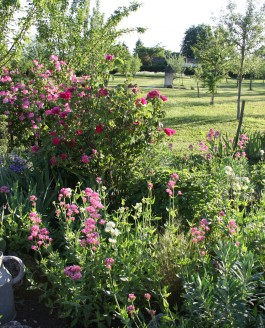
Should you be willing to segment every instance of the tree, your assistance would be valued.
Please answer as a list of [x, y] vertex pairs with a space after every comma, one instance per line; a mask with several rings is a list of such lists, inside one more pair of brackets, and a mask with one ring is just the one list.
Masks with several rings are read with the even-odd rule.
[[192, 47], [194, 47], [197, 42], [199, 38], [203, 38], [207, 32], [209, 28], [209, 26], [204, 24], [201, 24], [196, 26], [194, 25], [187, 29], [184, 34], [185, 34], [181, 46], [181, 54], [186, 57], [189, 58], [194, 58], [194, 53], [192, 49]]
[[233, 52], [233, 48], [227, 40], [227, 36], [224, 30], [219, 27], [215, 29], [209, 29], [208, 32], [207, 37], [199, 38], [198, 42], [193, 48], [194, 54], [200, 65], [196, 72], [207, 86], [211, 94], [211, 104], [214, 104], [214, 97], [216, 93], [217, 89], [218, 82], [227, 76], [229, 69], [229, 63], [231, 59]]
[[118, 71], [126, 76], [131, 75], [133, 76], [139, 71], [142, 64], [140, 59], [139, 59], [138, 55], [131, 55], [131, 54], [128, 48], [125, 44], [121, 44], [123, 45], [120, 45], [119, 56], [120, 56], [124, 59], [119, 63], [118, 67]]
[[142, 65], [147, 66], [152, 66], [154, 58], [164, 58], [165, 49], [158, 44], [156, 46], [152, 47], [145, 47], [140, 39], [136, 42], [136, 45], [134, 51], [133, 50], [134, 55], [138, 55], [142, 63]]
[[90, 14], [90, 0], [76, 0], [72, 1], [64, 0], [51, 1], [41, 17], [39, 17], [36, 23], [37, 32], [36, 39], [40, 44], [45, 44], [49, 55], [53, 54], [57, 55], [60, 59], [66, 61], [75, 69], [82, 71], [94, 72], [98, 70], [100, 65], [98, 58], [111, 51], [118, 37], [131, 31], [136, 31], [141, 32], [142, 28], [133, 28], [119, 29], [118, 26], [122, 19], [129, 16], [130, 13], [136, 11], [141, 6], [137, 2], [133, 2], [127, 7], [119, 7], [110, 17], [105, 20], [104, 14], [100, 12], [99, 0]]
[[237, 118], [240, 119], [240, 112], [241, 92], [244, 67], [246, 55], [254, 51], [257, 46], [264, 40], [264, 7], [256, 7], [255, 0], [247, 0], [247, 5], [244, 14], [236, 12], [236, 5], [230, 0], [227, 6], [227, 10], [222, 15], [219, 23], [225, 27], [229, 33], [229, 40], [236, 46], [240, 56], [240, 62], [238, 76], [238, 86], [237, 109]]
[[260, 73], [262, 68], [262, 62], [265, 61], [261, 58], [254, 55], [252, 55], [245, 58], [245, 70], [246, 74], [249, 76], [249, 90], [251, 91], [253, 90], [252, 86], [253, 82], [253, 80], [261, 75]]
[[44, 8], [49, 0], [37, 1], [39, 0], [28, 1], [27, 5], [21, 6], [20, 1], [18, 0], [0, 0], [0, 18], [1, 16], [0, 25], [0, 67], [8, 64], [12, 61], [16, 61], [19, 56], [21, 48], [24, 46], [24, 42], [33, 23], [37, 16], [41, 16]]

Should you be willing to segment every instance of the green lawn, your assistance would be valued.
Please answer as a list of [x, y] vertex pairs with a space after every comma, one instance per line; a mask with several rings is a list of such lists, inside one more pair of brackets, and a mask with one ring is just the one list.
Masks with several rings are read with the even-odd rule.
[[[174, 81], [174, 89], [164, 88], [164, 73], [147, 73], [138, 75], [129, 83], [137, 84], [141, 90], [144, 97], [149, 90], [156, 89], [169, 98], [165, 105], [166, 113], [166, 117], [164, 120], [164, 126], [176, 129], [177, 133], [172, 137], [173, 146], [175, 150], [185, 152], [188, 148], [189, 144], [198, 142], [203, 139], [207, 131], [211, 128], [228, 134], [233, 138], [237, 129], [238, 122], [236, 118], [237, 104], [237, 94], [236, 81], [232, 80], [224, 81], [219, 87], [214, 106], [210, 105], [210, 95], [205, 87], [200, 89], [200, 98], [197, 96], [196, 83], [191, 77], [184, 77], [184, 86], [181, 86], [181, 81], [178, 79]], [[249, 80], [243, 81], [242, 94], [242, 100], [246, 100], [245, 112], [243, 124], [244, 131], [249, 131], [253, 132], [257, 130], [265, 131], [265, 83], [262, 81], [254, 81], [253, 86], [253, 91], [249, 91]], [[111, 84], [113, 85], [125, 82], [125, 77], [119, 76], [115, 76]]]

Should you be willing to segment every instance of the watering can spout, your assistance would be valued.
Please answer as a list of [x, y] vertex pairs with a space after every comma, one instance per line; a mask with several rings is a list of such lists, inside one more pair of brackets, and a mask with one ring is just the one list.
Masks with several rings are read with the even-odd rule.
[[[14, 319], [16, 315], [15, 308], [13, 290], [13, 285], [20, 281], [24, 275], [24, 265], [22, 261], [18, 258], [14, 256], [4, 256], [0, 250], [0, 325], [10, 321]], [[13, 278], [9, 271], [6, 268], [4, 263], [10, 260], [16, 261], [19, 267], [19, 271], [16, 277]]]

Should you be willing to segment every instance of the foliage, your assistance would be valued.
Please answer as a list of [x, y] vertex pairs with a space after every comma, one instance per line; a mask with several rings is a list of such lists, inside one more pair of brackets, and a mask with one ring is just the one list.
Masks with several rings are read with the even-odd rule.
[[171, 66], [175, 74], [177, 74], [181, 75], [184, 73], [185, 69], [185, 59], [183, 56], [174, 54], [172, 54], [165, 57], [167, 64]]
[[[151, 225], [151, 216], [144, 217], [146, 213], [143, 208], [144, 204], [137, 204], [132, 212], [122, 207], [110, 217], [100, 200], [99, 194], [88, 188], [81, 190], [78, 186], [75, 191], [68, 188], [62, 188], [55, 206], [58, 225], [52, 233], [52, 227], [45, 231], [46, 239], [40, 237], [45, 228], [34, 206], [29, 216], [31, 223], [31, 233], [29, 238], [33, 249], [39, 253], [39, 261], [38, 265], [47, 282], [37, 284], [43, 291], [43, 297], [48, 300], [48, 305], [53, 308], [59, 306], [61, 315], [73, 318], [72, 324], [81, 323], [85, 328], [93, 324], [99, 326], [111, 326], [116, 317], [123, 321], [130, 320], [126, 308], [133, 299], [135, 308], [146, 306], [145, 294], [150, 293], [152, 303], [159, 298], [159, 292], [160, 277], [156, 275], [157, 264], [153, 259], [153, 251], [150, 245], [156, 241], [155, 230]], [[135, 221], [134, 226], [129, 220], [130, 216]], [[104, 194], [104, 187], [100, 189]], [[49, 237], [53, 235], [53, 241]]]
[[196, 73], [203, 81], [208, 87], [209, 91], [211, 94], [211, 104], [214, 104], [214, 96], [217, 91], [217, 87], [218, 83], [228, 75], [229, 67], [229, 62], [233, 54], [233, 49], [227, 40], [227, 36], [222, 29], [218, 28], [214, 30], [209, 29], [207, 34], [202, 38], [198, 37], [198, 41], [193, 48], [194, 54], [200, 65], [199, 68], [200, 73]]
[[155, 58], [164, 58], [164, 52], [165, 52], [164, 48], [159, 45], [159, 44], [153, 47], [145, 47], [140, 39], [136, 42], [136, 45], [134, 50], [134, 54], [138, 56], [141, 61], [143, 66], [152, 66]]
[[[102, 62], [99, 75], [77, 77], [64, 61], [60, 61], [56, 56], [52, 54], [49, 66], [44, 66], [35, 60], [30, 78], [26, 78], [22, 83], [17, 81], [22, 77], [18, 72], [4, 71], [1, 95], [3, 99], [2, 111], [8, 116], [9, 147], [22, 146], [49, 162], [53, 167], [62, 168], [75, 175], [87, 176], [88, 168], [90, 176], [101, 176], [108, 187], [112, 187], [122, 181], [124, 177], [137, 168], [137, 159], [140, 155], [152, 150], [157, 141], [164, 136], [160, 121], [164, 117], [163, 102], [168, 99], [155, 90], [150, 92], [144, 97], [136, 86], [124, 84], [113, 88], [108, 88], [109, 71], [115, 67], [115, 60], [113, 55], [106, 55]], [[14, 105], [18, 107], [15, 113], [12, 109]]]
[[229, 36], [229, 41], [236, 46], [240, 57], [240, 62], [238, 76], [238, 88], [237, 111], [237, 117], [239, 120], [240, 114], [241, 91], [242, 85], [242, 81], [246, 55], [254, 51], [256, 47], [260, 45], [264, 40], [264, 13], [265, 7], [257, 7], [254, 0], [247, 0], [247, 4], [246, 9], [244, 13], [240, 13], [236, 12], [236, 5], [231, 1], [229, 1], [226, 12], [221, 15], [220, 23], [228, 30]]
[[181, 54], [186, 57], [191, 58], [195, 58], [193, 50], [193, 48], [196, 44], [198, 42], [199, 38], [204, 38], [210, 26], [203, 24], [196, 25], [198, 26], [193, 25], [185, 31], [185, 35], [182, 42], [181, 49]]
[[62, 60], [66, 61], [76, 70], [82, 71], [83, 74], [94, 73], [99, 70], [101, 63], [98, 59], [103, 57], [105, 53], [111, 53], [118, 54], [113, 47], [118, 37], [132, 31], [141, 31], [141, 28], [128, 29], [119, 29], [118, 26], [123, 19], [129, 16], [132, 12], [137, 11], [140, 6], [137, 2], [131, 2], [128, 6], [120, 7], [108, 18], [105, 20], [103, 15], [100, 11], [100, 6], [98, 1], [91, 14], [90, 11], [90, 1], [87, 0], [83, 1], [80, 0], [71, 2], [63, 0], [51, 1], [41, 16], [37, 18], [36, 25], [37, 32], [36, 35], [36, 42], [42, 47], [46, 48], [45, 54], [47, 62], [51, 54], [55, 54]]

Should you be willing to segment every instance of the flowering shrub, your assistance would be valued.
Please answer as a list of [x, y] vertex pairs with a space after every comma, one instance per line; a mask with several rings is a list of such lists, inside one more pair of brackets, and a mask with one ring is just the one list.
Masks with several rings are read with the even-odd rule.
[[[139, 223], [134, 226], [128, 222], [130, 216], [139, 216], [139, 212], [135, 209], [135, 214], [123, 207], [119, 209], [117, 213], [112, 215], [111, 220], [102, 203], [100, 195], [89, 187], [81, 190], [78, 186], [75, 191], [70, 188], [62, 188], [58, 196], [58, 200], [55, 205], [56, 223], [56, 230], [50, 224], [49, 231], [45, 228], [40, 216], [34, 207], [38, 201], [33, 194], [30, 198], [33, 207], [28, 216], [29, 235], [28, 240], [37, 258], [39, 253], [39, 267], [47, 281], [43, 284], [37, 281], [39, 286], [44, 290], [44, 296], [49, 299], [49, 305], [59, 307], [60, 315], [72, 317], [72, 324], [80, 323], [85, 327], [98, 324], [110, 326], [115, 317], [124, 322], [130, 321], [138, 311], [146, 306], [146, 300], [149, 305], [148, 314], [151, 320], [155, 313], [155, 308], [151, 308], [151, 292], [154, 303], [158, 301], [160, 290], [159, 284], [160, 276], [155, 274], [157, 268], [149, 246], [155, 239], [155, 230], [149, 226]], [[134, 302], [128, 306], [128, 300]]]
[[[107, 54], [102, 65], [101, 75], [77, 77], [64, 61], [60, 61], [54, 54], [50, 58], [50, 62], [47, 67], [35, 60], [29, 76], [22, 77], [18, 71], [10, 71], [4, 68], [0, 80], [0, 102], [2, 103], [0, 113], [7, 116], [8, 128], [10, 138], [8, 147], [22, 146], [39, 156], [50, 162], [51, 166], [65, 169], [71, 172], [84, 174], [88, 172], [103, 176], [108, 184], [112, 180], [119, 180], [136, 166], [136, 159], [142, 154], [153, 148], [155, 143], [165, 135], [162, 130], [160, 120], [164, 117], [163, 104], [167, 99], [156, 90], [149, 92], [145, 97], [136, 86], [121, 85], [115, 88], [108, 87], [108, 80], [109, 72], [115, 65], [113, 56]], [[170, 136], [176, 132], [172, 129], [166, 128], [164, 132]]]

